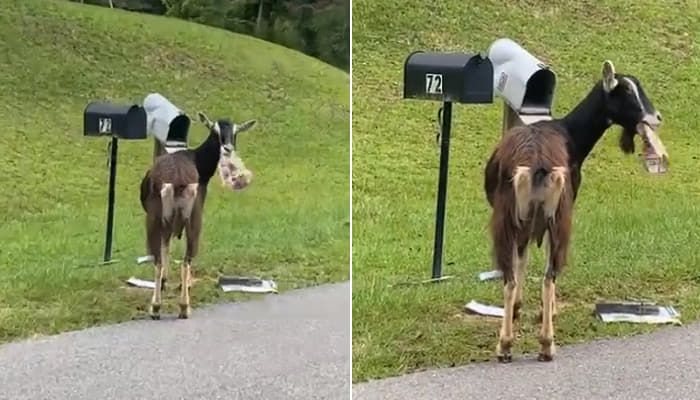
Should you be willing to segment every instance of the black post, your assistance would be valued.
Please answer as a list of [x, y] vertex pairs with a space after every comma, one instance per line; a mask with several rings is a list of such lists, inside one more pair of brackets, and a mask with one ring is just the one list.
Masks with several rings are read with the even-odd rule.
[[438, 279], [442, 277], [442, 257], [445, 213], [449, 155], [452, 102], [444, 102], [441, 125], [441, 147], [439, 177], [437, 203], [437, 208], [435, 228], [435, 235], [433, 264], [432, 279]]
[[105, 245], [104, 258], [104, 262], [109, 262], [111, 258], [114, 213], [115, 191], [117, 165], [118, 143], [118, 139], [114, 134], [112, 137], [110, 158], [109, 162], [110, 164], [109, 187], [107, 223]]

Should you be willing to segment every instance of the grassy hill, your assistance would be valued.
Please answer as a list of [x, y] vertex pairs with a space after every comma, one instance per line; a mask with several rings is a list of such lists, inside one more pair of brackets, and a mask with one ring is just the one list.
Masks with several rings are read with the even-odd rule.
[[[700, 178], [697, 135], [700, 129], [695, 106], [700, 103], [700, 30], [698, 1], [658, 2], [649, 0], [559, 1], [445, 1], [429, 3], [417, 0], [353, 1], [353, 380], [359, 381], [432, 367], [458, 365], [478, 360], [493, 359], [500, 321], [464, 315], [461, 307], [472, 299], [502, 305], [502, 282], [479, 283], [476, 274], [491, 269], [490, 244], [486, 230], [489, 212], [483, 191], [483, 166], [500, 136], [502, 108], [500, 100], [488, 106], [454, 106], [448, 195], [444, 273], [457, 276], [446, 284], [387, 288], [389, 284], [430, 278], [439, 156], [434, 140], [438, 103], [402, 100], [402, 72], [404, 59], [413, 50], [458, 51], [485, 51], [496, 38], [510, 37], [551, 65], [559, 77], [553, 113], [560, 117], [573, 108], [599, 79], [602, 61], [611, 58], [618, 71], [636, 75], [665, 120], [660, 134], [671, 156], [670, 172], [662, 178], [644, 173], [638, 156], [623, 156], [618, 147], [619, 128], [610, 129], [583, 168], [584, 177], [575, 215], [572, 255], [569, 266], [557, 282], [560, 309], [554, 341], [562, 345], [604, 336], [622, 336], [654, 329], [647, 326], [601, 323], [591, 315], [594, 303], [601, 299], [646, 298], [676, 306], [686, 322], [700, 317], [700, 270], [698, 264]], [[544, 262], [541, 252], [532, 251], [516, 353], [537, 351], [535, 315], [539, 310], [541, 281]]]
[[[39, 0], [0, 0], [0, 200], [0, 342], [34, 334], [46, 334], [96, 324], [144, 317], [151, 292], [125, 288], [123, 281], [132, 275], [152, 279], [152, 266], [135, 264], [136, 257], [145, 254], [144, 215], [137, 197], [140, 180], [151, 163], [153, 140], [120, 142], [117, 182], [114, 251], [118, 264], [89, 268], [80, 265], [100, 262], [104, 244], [108, 176], [107, 139], [82, 137], [82, 112], [89, 101], [97, 100], [140, 103], [149, 92], [160, 92], [193, 117], [189, 144], [196, 147], [209, 133], [194, 119], [197, 110], [204, 110], [211, 118], [258, 119], [258, 127], [238, 138], [239, 153], [255, 176], [252, 186], [241, 194], [222, 189], [216, 176], [212, 181], [206, 207], [200, 256], [193, 262], [197, 281], [192, 292], [194, 306], [223, 299], [240, 299], [244, 296], [224, 295], [213, 284], [219, 273], [257, 275], [275, 279], [283, 290], [349, 278], [349, 75], [300, 53], [256, 39], [177, 20], [61, 1]], [[172, 288], [165, 299], [165, 312], [175, 312], [177, 294]], [[172, 246], [173, 260], [181, 260], [185, 245], [180, 241]], [[179, 266], [172, 263], [170, 277], [179, 283]]]

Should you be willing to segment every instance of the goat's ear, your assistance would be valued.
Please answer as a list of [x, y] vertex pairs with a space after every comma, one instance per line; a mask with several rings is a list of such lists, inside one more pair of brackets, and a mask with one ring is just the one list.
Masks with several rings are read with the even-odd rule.
[[253, 119], [236, 126], [236, 133], [245, 131], [249, 130], [253, 128], [257, 125], [257, 120]]
[[610, 60], [606, 60], [603, 64], [602, 71], [602, 79], [603, 87], [606, 92], [610, 92], [617, 86], [618, 82], [615, 76], [615, 70], [613, 65]]
[[212, 129], [213, 125], [214, 125], [212, 121], [210, 120], [209, 119], [206, 114], [200, 111], [199, 113], [198, 111], [198, 117], [201, 123], [205, 125], [208, 129]]

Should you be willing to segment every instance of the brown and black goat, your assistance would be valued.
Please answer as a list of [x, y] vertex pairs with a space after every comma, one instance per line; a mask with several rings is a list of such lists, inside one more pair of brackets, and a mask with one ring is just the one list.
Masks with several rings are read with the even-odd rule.
[[209, 130], [209, 136], [199, 147], [158, 156], [153, 165], [147, 172], [141, 183], [140, 200], [146, 214], [147, 249], [154, 258], [155, 285], [149, 313], [153, 319], [160, 319], [161, 292], [164, 288], [167, 277], [169, 245], [173, 235], [180, 239], [184, 230], [186, 238], [186, 252], [182, 263], [181, 272], [180, 318], [188, 318], [191, 312], [189, 291], [191, 283], [191, 264], [198, 251], [204, 206], [208, 184], [222, 160], [232, 160], [231, 164], [223, 163], [229, 171], [230, 179], [235, 189], [244, 189], [250, 182], [250, 174], [236, 154], [236, 134], [250, 129], [257, 123], [254, 119], [238, 125], [226, 120], [210, 121], [206, 115], [200, 112], [199, 119]]
[[634, 76], [615, 73], [613, 65], [610, 61], [604, 61], [602, 71], [602, 78], [582, 101], [564, 118], [513, 127], [503, 137], [486, 164], [484, 189], [492, 211], [490, 226], [493, 244], [493, 255], [496, 268], [502, 271], [504, 279], [504, 314], [496, 352], [500, 362], [511, 362], [511, 348], [514, 340], [513, 321], [518, 315], [522, 302], [523, 285], [528, 261], [527, 246], [534, 240], [539, 248], [547, 234], [548, 251], [542, 288], [542, 302], [539, 361], [551, 361], [555, 353], [553, 317], [556, 312], [555, 280], [566, 264], [572, 226], [573, 210], [581, 180], [581, 168], [585, 159], [606, 130], [613, 124], [623, 127], [619, 145], [624, 153], [634, 153], [634, 135], [640, 134], [646, 154], [655, 154], [667, 162], [667, 155], [656, 133], [662, 118], [645, 94], [639, 81]]

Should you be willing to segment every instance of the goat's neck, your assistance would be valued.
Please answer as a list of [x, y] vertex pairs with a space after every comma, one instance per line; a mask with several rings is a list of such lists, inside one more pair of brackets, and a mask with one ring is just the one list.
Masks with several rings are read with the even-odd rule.
[[200, 177], [200, 183], [207, 184], [216, 171], [220, 159], [221, 151], [219, 138], [217, 132], [211, 131], [205, 142], [195, 149], [195, 156], [197, 169]]
[[572, 156], [579, 166], [580, 166], [604, 133], [611, 125], [606, 112], [604, 94], [601, 84], [599, 82], [584, 99], [569, 113], [562, 120], [573, 142], [575, 150]]

